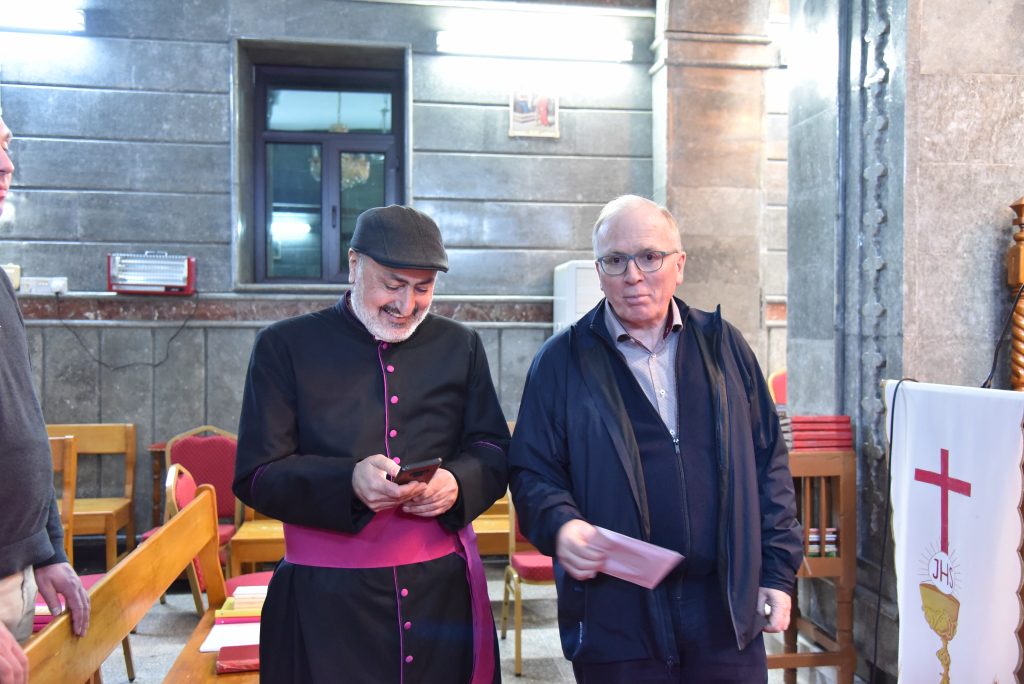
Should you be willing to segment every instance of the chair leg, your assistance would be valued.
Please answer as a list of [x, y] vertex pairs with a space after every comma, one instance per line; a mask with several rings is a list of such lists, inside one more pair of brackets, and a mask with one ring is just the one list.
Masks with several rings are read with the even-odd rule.
[[117, 562], [117, 541], [115, 524], [112, 519], [108, 519], [105, 524], [105, 542], [106, 564], [106, 571], [109, 572]]
[[516, 676], [521, 676], [522, 672], [521, 638], [522, 624], [521, 577], [516, 576], [515, 581], [515, 604], [514, 608], [515, 630], [515, 663], [514, 672]]
[[134, 682], [136, 676], [133, 661], [129, 638], [127, 635], [122, 641], [122, 648], [124, 655], [127, 675], [129, 682]]
[[130, 515], [125, 528], [126, 530], [126, 553], [134, 549], [136, 545], [134, 520]]
[[204, 613], [204, 606], [197, 574], [194, 565], [190, 564], [186, 569], [186, 573], [192, 593], [197, 614], [202, 617]]
[[501, 631], [500, 635], [503, 640], [506, 636], [507, 630], [507, 625], [509, 614], [510, 577], [515, 572], [511, 566], [506, 566], [504, 577], [504, 586], [500, 627]]

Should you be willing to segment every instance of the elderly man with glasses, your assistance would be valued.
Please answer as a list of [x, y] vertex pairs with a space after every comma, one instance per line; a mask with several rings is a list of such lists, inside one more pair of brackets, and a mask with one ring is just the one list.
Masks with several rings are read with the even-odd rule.
[[[768, 678], [762, 631], [777, 632], [789, 626], [791, 594], [801, 556], [801, 541], [787, 452], [772, 399], [752, 351], [736, 329], [719, 315], [691, 308], [673, 294], [683, 280], [685, 256], [676, 222], [666, 208], [638, 196], [623, 196], [605, 206], [594, 225], [593, 246], [604, 300], [567, 330], [550, 339], [539, 352], [529, 372], [510, 452], [511, 491], [524, 533], [543, 552], [555, 557], [561, 644], [579, 682], [764, 682]], [[597, 526], [679, 552], [685, 559], [652, 590], [603, 573], [609, 559], [598, 539]]]

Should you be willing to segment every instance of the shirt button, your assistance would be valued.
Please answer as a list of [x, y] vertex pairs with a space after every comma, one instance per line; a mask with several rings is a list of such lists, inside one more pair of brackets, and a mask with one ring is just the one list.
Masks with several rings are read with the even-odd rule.
[[394, 372], [395, 368], [393, 365], [387, 365], [386, 368], [387, 372], [391, 373]]
[[659, 394], [663, 397], [666, 396], [666, 392], [663, 388], [662, 390], [659, 390]]
[[392, 404], [396, 404], [400, 401], [397, 395], [393, 395], [390, 399], [390, 403]]
[[400, 592], [401, 596], [404, 597], [408, 596], [409, 591], [408, 590], [407, 588], [402, 588]]
[[409, 621], [408, 621], [404, 623], [403, 627], [406, 631], [407, 630], [411, 629], [412, 623]]
[[413, 662], [413, 657], [412, 655], [408, 655], [407, 657], [406, 655], [405, 661], [406, 663], [410, 663]]

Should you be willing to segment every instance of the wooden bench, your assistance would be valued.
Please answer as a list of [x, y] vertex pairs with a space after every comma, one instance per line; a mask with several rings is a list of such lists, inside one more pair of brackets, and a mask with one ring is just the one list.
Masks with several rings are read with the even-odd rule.
[[25, 648], [33, 684], [84, 682], [91, 679], [106, 658], [130, 632], [196, 556], [200, 560], [210, 604], [220, 606], [225, 598], [224, 580], [219, 561], [216, 505], [212, 487], [205, 485], [200, 487], [195, 500], [150, 538], [131, 552], [90, 590], [91, 608], [90, 625], [85, 635], [79, 638], [72, 634], [70, 616], [65, 612], [29, 641]]
[[[784, 653], [768, 655], [768, 668], [785, 669], [784, 680], [789, 684], [796, 682], [795, 668], [822, 667], [838, 667], [838, 683], [851, 684], [856, 666], [856, 652], [853, 640], [853, 598], [856, 581], [856, 456], [854, 450], [792, 450], [790, 454], [790, 466], [798, 497], [798, 517], [803, 524], [804, 558], [797, 578], [828, 579], [834, 582], [837, 603], [835, 635], [826, 634], [818, 625], [801, 616], [795, 595], [791, 625], [784, 635]], [[826, 532], [827, 528], [836, 528], [838, 537], [834, 556], [826, 555]], [[819, 652], [797, 652], [798, 633], [823, 649]], [[810, 536], [810, 528], [818, 528], [819, 534], [815, 549]]]

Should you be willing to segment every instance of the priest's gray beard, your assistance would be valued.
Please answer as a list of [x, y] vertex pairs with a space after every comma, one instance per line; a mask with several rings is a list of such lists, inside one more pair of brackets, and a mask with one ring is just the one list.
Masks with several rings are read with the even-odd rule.
[[399, 312], [388, 304], [373, 312], [365, 303], [364, 296], [364, 290], [361, 278], [356, 277], [351, 292], [351, 302], [353, 310], [357, 318], [376, 339], [386, 342], [395, 343], [404, 341], [412, 335], [428, 313], [430, 306], [415, 310], [408, 321], [398, 325], [388, 317], [387, 313], [399, 314]]

